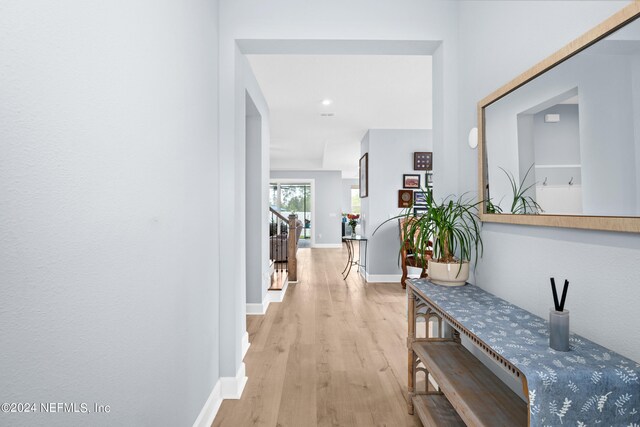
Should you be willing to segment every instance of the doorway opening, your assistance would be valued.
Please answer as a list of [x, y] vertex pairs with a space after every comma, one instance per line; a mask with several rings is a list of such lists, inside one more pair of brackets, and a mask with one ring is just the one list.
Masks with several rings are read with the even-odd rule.
[[277, 180], [270, 183], [269, 191], [270, 207], [286, 217], [292, 214], [296, 215], [302, 223], [303, 227], [298, 244], [298, 248], [305, 248], [312, 247], [315, 242], [313, 229], [314, 229], [313, 217], [314, 217], [313, 189], [314, 185], [312, 180]]

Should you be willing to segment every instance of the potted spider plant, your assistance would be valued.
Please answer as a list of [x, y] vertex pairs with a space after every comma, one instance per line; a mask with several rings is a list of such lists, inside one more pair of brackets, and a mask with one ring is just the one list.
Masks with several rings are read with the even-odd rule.
[[426, 206], [421, 206], [422, 214], [416, 216], [411, 209], [407, 209], [401, 214], [382, 223], [378, 228], [391, 220], [404, 218], [404, 236], [417, 236], [413, 242], [415, 252], [422, 255], [431, 249], [434, 255], [427, 265], [429, 280], [434, 283], [447, 286], [460, 286], [465, 284], [469, 276], [469, 264], [473, 256], [475, 262], [482, 251], [482, 242], [477, 209], [480, 204], [462, 196], [456, 198], [448, 197], [440, 202], [434, 201], [431, 190], [427, 189], [425, 193]]

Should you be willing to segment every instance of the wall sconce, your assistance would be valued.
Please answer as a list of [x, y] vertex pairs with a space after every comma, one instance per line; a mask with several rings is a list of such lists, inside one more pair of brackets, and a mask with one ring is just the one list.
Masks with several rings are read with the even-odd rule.
[[468, 143], [470, 148], [473, 149], [477, 148], [478, 144], [478, 131], [477, 127], [475, 127], [470, 130], [468, 137]]

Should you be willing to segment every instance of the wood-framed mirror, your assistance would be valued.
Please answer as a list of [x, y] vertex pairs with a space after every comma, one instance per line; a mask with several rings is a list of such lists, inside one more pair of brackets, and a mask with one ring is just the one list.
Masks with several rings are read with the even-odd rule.
[[488, 222], [633, 232], [640, 232], [640, 1], [635, 1], [602, 23], [483, 99], [478, 104], [479, 195], [483, 201], [480, 215], [482, 221]]

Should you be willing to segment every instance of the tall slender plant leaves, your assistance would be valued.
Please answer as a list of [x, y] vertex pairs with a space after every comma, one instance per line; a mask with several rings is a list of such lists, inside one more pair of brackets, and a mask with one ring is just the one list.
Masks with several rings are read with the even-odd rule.
[[[456, 199], [452, 196], [447, 197], [439, 203], [434, 200], [431, 190], [427, 189], [425, 194], [426, 206], [420, 206], [424, 213], [420, 215], [415, 215], [411, 208], [406, 208], [398, 215], [388, 219], [379, 225], [374, 231], [373, 235], [384, 225], [391, 221], [404, 218], [402, 234], [413, 242], [414, 252], [418, 257], [432, 249], [434, 259], [438, 262], [459, 263], [461, 269], [463, 263], [472, 259], [477, 263], [478, 256], [482, 254], [483, 248], [479, 223], [478, 207], [482, 202], [475, 202], [464, 194]], [[429, 241], [433, 239], [433, 248]], [[426, 260], [421, 260], [423, 266]]]
[[541, 207], [533, 197], [525, 195], [527, 192], [537, 184], [535, 182], [525, 187], [525, 182], [535, 164], [532, 164], [529, 168], [520, 182], [518, 182], [513, 174], [500, 167], [500, 169], [504, 172], [508, 179], [512, 190], [512, 202], [510, 210], [512, 214], [538, 214], [543, 212]]

